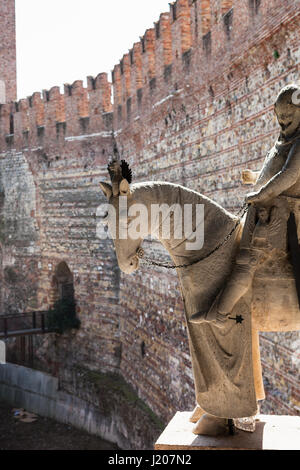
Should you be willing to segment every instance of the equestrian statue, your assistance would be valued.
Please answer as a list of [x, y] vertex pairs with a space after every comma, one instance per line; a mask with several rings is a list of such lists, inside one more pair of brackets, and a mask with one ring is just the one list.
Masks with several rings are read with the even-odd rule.
[[[111, 183], [101, 182], [100, 186], [112, 210], [108, 212], [106, 219], [110, 231], [115, 231], [114, 244], [120, 270], [128, 274], [138, 269], [140, 260], [152, 263], [145, 255], [140, 245], [149, 234], [158, 238], [170, 255], [173, 264], [165, 266], [177, 270], [184, 305], [195, 386], [196, 401], [197, 405], [190, 419], [195, 423], [194, 433], [213, 436], [232, 433], [235, 425], [245, 430], [254, 431], [254, 417], [258, 411], [258, 402], [264, 398], [258, 335], [260, 331], [286, 332], [300, 330], [300, 252], [298, 242], [300, 230], [300, 86], [290, 84], [281, 90], [275, 102], [274, 110], [280, 127], [279, 137], [268, 153], [260, 172], [244, 170], [242, 176], [244, 184], [254, 184], [253, 191], [246, 196], [242, 217], [237, 217], [206, 196], [177, 184], [157, 181], [132, 184], [131, 170], [125, 161], [116, 159], [109, 164]], [[170, 237], [163, 236], [163, 217], [153, 217], [153, 207], [159, 207], [164, 204], [170, 207], [202, 207], [202, 221], [192, 216], [191, 233], [196, 233], [197, 228], [203, 230], [203, 241], [196, 250], [191, 244], [191, 238], [186, 231], [180, 236], [174, 211], [170, 217]], [[135, 207], [140, 207], [140, 215], [136, 217]]]

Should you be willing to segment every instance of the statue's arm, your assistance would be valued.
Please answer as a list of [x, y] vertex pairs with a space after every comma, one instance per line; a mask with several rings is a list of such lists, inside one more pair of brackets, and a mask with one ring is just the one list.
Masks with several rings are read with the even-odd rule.
[[290, 151], [287, 159], [281, 171], [276, 174], [261, 187], [259, 191], [249, 194], [247, 198], [247, 202], [260, 202], [274, 198], [289, 188], [294, 185], [300, 176], [300, 146], [297, 141], [292, 147]]
[[[274, 173], [272, 169], [272, 157], [270, 157], [270, 152], [268, 152], [266, 156], [261, 170], [259, 171], [254, 172], [250, 170], [252, 176], [248, 175], [249, 170], [245, 170], [246, 175], [248, 176], [248, 185], [252, 179], [251, 183], [254, 186], [253, 189], [254, 192], [258, 192], [262, 186], [266, 184], [274, 175]], [[246, 183], [243, 179], [244, 184]], [[244, 176], [243, 173], [242, 176]]]

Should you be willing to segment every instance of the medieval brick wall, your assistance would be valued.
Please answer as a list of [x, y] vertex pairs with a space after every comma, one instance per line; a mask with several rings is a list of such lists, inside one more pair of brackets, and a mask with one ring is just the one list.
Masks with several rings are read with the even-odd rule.
[[15, 0], [1, 0], [0, 5], [0, 32], [1, 30], [0, 39], [0, 104], [16, 99], [17, 95], [16, 90], [16, 57], [15, 24]]
[[44, 340], [39, 339], [35, 346], [42, 368], [57, 374], [60, 365], [78, 363], [98, 368], [101, 363], [101, 371], [118, 369], [120, 358], [119, 321], [118, 310], [119, 276], [112, 244], [96, 238], [97, 208], [104, 198], [99, 190], [99, 181], [105, 179], [107, 162], [112, 146], [112, 122], [109, 85], [106, 74], [100, 74], [97, 78], [88, 77], [88, 88], [84, 88], [81, 80], [66, 86], [63, 95], [56, 86], [42, 94], [36, 92], [30, 98], [1, 105], [1, 125], [0, 151], [2, 207], [1, 214], [1, 235], [4, 277], [6, 272], [15, 273], [15, 278], [6, 282], [3, 291], [2, 307], [4, 312], [18, 312], [35, 309], [47, 309], [57, 297], [55, 282], [56, 269], [64, 261], [72, 273], [78, 314], [82, 326], [77, 334], [65, 337], [57, 341], [51, 336]]
[[[193, 409], [194, 391], [182, 302], [176, 274], [162, 269], [143, 266], [130, 277], [119, 272], [111, 240], [98, 240], [96, 234], [97, 208], [104, 199], [99, 190], [99, 181], [107, 179], [107, 162], [113, 151], [113, 131], [121, 154], [132, 166], [135, 181], [160, 180], [175, 182], [204, 193], [231, 211], [237, 211], [246, 192], [240, 183], [241, 171], [246, 168], [259, 169], [266, 153], [278, 135], [278, 129], [272, 108], [277, 92], [287, 83], [299, 80], [299, 2], [290, 0], [237, 0], [233, 1], [201, 0], [177, 0], [159, 20], [115, 67], [112, 75], [114, 98], [111, 106], [111, 88], [105, 73], [88, 79], [86, 88], [80, 80], [65, 86], [63, 94], [57, 86], [17, 102], [12, 101], [0, 107], [0, 220], [3, 266], [1, 275], [6, 279], [2, 294], [2, 303], [9, 311], [49, 307], [55, 297], [54, 276], [60, 263], [65, 262], [72, 273], [81, 328], [67, 335], [39, 339], [35, 346], [40, 368], [59, 374], [62, 386], [72, 391], [72, 370], [75, 365], [94, 370], [119, 372], [158, 415], [167, 421], [177, 410]], [[270, 413], [299, 414], [299, 333], [265, 333], [261, 335], [262, 358], [267, 396], [263, 409]], [[168, 259], [164, 249], [156, 243], [145, 240], [145, 250], [155, 258]]]

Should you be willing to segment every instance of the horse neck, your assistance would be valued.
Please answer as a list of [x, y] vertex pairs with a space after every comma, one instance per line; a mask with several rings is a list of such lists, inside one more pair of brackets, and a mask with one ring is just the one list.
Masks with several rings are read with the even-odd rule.
[[148, 226], [149, 230], [148, 235], [155, 236], [155, 230], [153, 233], [153, 226], [151, 222], [152, 209], [152, 205], [169, 204], [169, 198], [167, 189], [168, 185], [164, 183], [154, 182], [147, 182], [145, 183], [138, 183], [132, 186], [133, 192], [133, 199], [134, 203], [141, 204], [146, 207], [148, 214]]
[[[204, 243], [201, 249], [186, 249], [186, 242], [188, 242], [185, 236], [180, 239], [176, 239], [172, 238], [168, 240], [158, 237], [160, 241], [175, 261], [191, 260], [200, 256], [208, 252], [218, 245], [229, 232], [235, 223], [236, 219], [235, 217], [216, 203], [208, 198], [196, 192], [175, 184], [160, 182], [149, 182], [135, 185], [134, 196], [135, 202], [143, 204], [147, 207], [149, 218], [149, 227], [151, 227], [150, 219], [151, 217], [151, 208], [152, 204], [166, 204], [171, 207], [174, 204], [178, 204], [182, 207], [186, 204], [190, 204], [194, 205], [198, 204], [203, 206], [204, 226]], [[157, 233], [153, 233], [150, 229], [150, 235], [157, 236]]]

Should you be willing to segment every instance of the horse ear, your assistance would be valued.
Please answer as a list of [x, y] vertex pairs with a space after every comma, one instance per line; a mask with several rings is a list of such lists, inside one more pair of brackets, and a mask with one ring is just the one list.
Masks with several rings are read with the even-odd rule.
[[108, 183], [104, 182], [100, 182], [100, 187], [102, 190], [107, 199], [109, 200], [112, 194], [112, 186]]
[[130, 193], [130, 186], [127, 180], [127, 179], [124, 178], [120, 183], [119, 189], [120, 193], [120, 195], [124, 196], [128, 196]]

